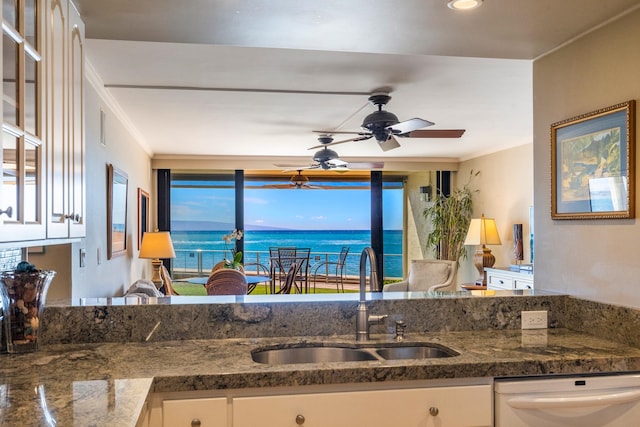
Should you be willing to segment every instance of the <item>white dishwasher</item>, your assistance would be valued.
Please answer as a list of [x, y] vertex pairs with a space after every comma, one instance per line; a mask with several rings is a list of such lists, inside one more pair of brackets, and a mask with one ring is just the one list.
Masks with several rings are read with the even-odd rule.
[[623, 427], [640, 426], [640, 373], [622, 374], [564, 376], [525, 377], [496, 379], [494, 383], [495, 427]]

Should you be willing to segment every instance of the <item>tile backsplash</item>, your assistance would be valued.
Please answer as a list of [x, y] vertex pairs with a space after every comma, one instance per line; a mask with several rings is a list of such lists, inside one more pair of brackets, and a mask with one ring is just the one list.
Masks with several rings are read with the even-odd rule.
[[0, 249], [0, 271], [4, 271], [11, 270], [15, 269], [16, 265], [21, 261], [22, 251], [20, 248], [16, 248], [12, 249]]

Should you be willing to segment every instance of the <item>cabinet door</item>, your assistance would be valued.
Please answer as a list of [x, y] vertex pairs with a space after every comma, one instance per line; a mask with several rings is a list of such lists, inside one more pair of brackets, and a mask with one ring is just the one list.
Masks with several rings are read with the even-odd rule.
[[85, 233], [84, 213], [85, 209], [84, 145], [83, 79], [84, 65], [84, 26], [76, 10], [67, 0], [48, 0], [47, 57], [49, 65], [47, 69], [47, 186], [47, 238], [83, 237]]
[[262, 427], [302, 426], [313, 427], [351, 427], [356, 426], [379, 427], [399, 426], [408, 427], [423, 427], [436, 426], [441, 427], [490, 426], [492, 422], [492, 412], [491, 389], [489, 385], [482, 386], [442, 387], [423, 389], [379, 390], [374, 391], [327, 393], [238, 398], [233, 400], [233, 427], [254, 427], [258, 425]]
[[69, 160], [65, 120], [67, 104], [67, 91], [65, 90], [67, 78], [67, 55], [65, 42], [67, 31], [66, 23], [68, 6], [67, 1], [61, 0], [48, 0], [46, 12], [48, 25], [47, 30], [47, 49], [46, 53], [48, 64], [46, 75], [47, 79], [47, 148], [46, 152], [47, 170], [47, 238], [63, 238], [68, 237], [68, 224], [66, 220], [69, 204], [67, 190], [69, 177], [67, 173]]
[[84, 237], [86, 233], [85, 218], [85, 186], [84, 153], [85, 148], [84, 131], [84, 25], [75, 9], [70, 5], [69, 12], [69, 74], [68, 95], [69, 105], [68, 112], [69, 136], [68, 140], [70, 157], [68, 175], [69, 227], [69, 237]]
[[227, 398], [211, 398], [209, 399], [192, 399], [170, 400], [164, 400], [162, 404], [162, 419], [163, 427], [227, 427]]
[[2, 118], [2, 135], [0, 142], [0, 241], [12, 241], [42, 239], [46, 235], [43, 204], [44, 198], [44, 168], [42, 162], [42, 148], [43, 133], [42, 126], [43, 86], [42, 82], [43, 64], [41, 51], [42, 23], [40, 3], [36, 2], [32, 7], [25, 7], [24, 2], [5, 2], [3, 6], [2, 81], [2, 103], [0, 103], [0, 114]]

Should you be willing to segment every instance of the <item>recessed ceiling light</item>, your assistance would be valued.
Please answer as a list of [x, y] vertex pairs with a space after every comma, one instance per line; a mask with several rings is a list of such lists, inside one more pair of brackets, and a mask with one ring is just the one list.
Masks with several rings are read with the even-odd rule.
[[454, 10], [469, 10], [474, 9], [481, 6], [484, 0], [452, 0], [447, 3], [448, 7]]

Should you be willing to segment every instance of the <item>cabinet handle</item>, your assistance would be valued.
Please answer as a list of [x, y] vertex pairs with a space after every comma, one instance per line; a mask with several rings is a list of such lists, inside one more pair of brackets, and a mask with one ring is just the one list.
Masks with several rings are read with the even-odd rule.
[[75, 222], [80, 222], [81, 217], [79, 214], [75, 214], [71, 213], [73, 214], [67, 214], [62, 216], [61, 221], [62, 222], [64, 222], [64, 220], [69, 219]]
[[504, 281], [503, 280], [499, 280], [500, 285], [501, 284], [504, 284]]
[[201, 422], [198, 418], [194, 418], [191, 422], [191, 427], [199, 427], [201, 426]]
[[11, 218], [12, 216], [13, 209], [12, 206], [10, 206], [6, 208], [8, 209], [2, 210], [0, 208], [0, 217], [2, 214], [6, 214], [7, 216], [7, 217]]
[[301, 425], [303, 425], [305, 422], [305, 417], [302, 415], [297, 415], [295, 420], [296, 424]]
[[439, 414], [439, 409], [436, 407], [430, 407], [429, 409], [429, 413], [430, 415], [435, 417], [436, 416]]

